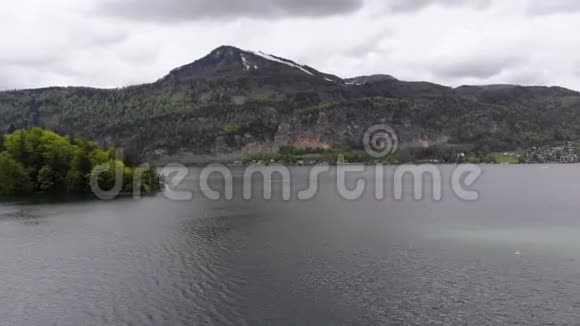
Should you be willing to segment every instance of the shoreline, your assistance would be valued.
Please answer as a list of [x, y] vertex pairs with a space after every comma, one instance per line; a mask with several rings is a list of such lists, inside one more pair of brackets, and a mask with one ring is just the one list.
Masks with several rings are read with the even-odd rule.
[[[466, 164], [470, 164], [490, 166], [506, 165], [513, 166], [529, 166], [552, 165], [580, 165], [580, 162], [565, 163], [561, 162], [550, 162], [512, 163], [479, 163], [465, 162], [461, 163], [423, 162], [392, 163], [373, 163], [356, 162], [352, 163], [339, 164], [335, 163], [330, 164], [326, 162], [329, 166], [334, 167], [340, 165], [344, 165], [351, 166], [355, 165], [370, 166], [374, 166], [378, 165], [389, 166], [420, 165], [451, 166], [457, 166]], [[280, 165], [288, 167], [313, 167], [318, 165], [325, 164], [324, 161], [316, 164], [304, 164], [300, 165], [296, 164], [289, 164], [276, 162], [267, 164], [263, 163], [242, 164], [240, 165], [231, 163], [213, 162], [214, 163], [200, 164], [195, 163], [193, 164], [181, 164], [188, 168], [204, 168], [214, 164], [219, 164], [231, 168], [246, 168], [252, 166], [257, 166], [266, 167], [274, 165]]]

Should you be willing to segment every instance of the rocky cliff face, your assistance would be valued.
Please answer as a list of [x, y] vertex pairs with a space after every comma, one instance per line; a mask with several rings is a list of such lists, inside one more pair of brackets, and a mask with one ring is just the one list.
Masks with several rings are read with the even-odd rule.
[[268, 151], [274, 152], [283, 146], [328, 148], [338, 146], [362, 147], [363, 135], [369, 127], [378, 124], [387, 124], [395, 129], [403, 147], [427, 147], [435, 145], [463, 145], [494, 150], [505, 150], [580, 138], [580, 94], [563, 88], [523, 87], [513, 85], [467, 86], [455, 89], [426, 82], [404, 82], [387, 75], [364, 76], [345, 80], [277, 56], [223, 46], [197, 61], [174, 70], [155, 83], [110, 90], [83, 88], [61, 88], [0, 92], [0, 131], [32, 125], [37, 125], [66, 134], [74, 134], [125, 148], [129, 152], [164, 162], [201, 163], [211, 161], [231, 161], [251, 153]]

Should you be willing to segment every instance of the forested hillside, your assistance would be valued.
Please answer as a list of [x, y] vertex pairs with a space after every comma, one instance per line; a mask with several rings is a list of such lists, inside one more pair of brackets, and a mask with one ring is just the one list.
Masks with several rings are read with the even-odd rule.
[[202, 59], [173, 71], [155, 83], [118, 89], [54, 88], [0, 92], [0, 131], [7, 133], [23, 127], [38, 126], [64, 134], [82, 136], [108, 146], [123, 146], [129, 155], [142, 156], [160, 161], [177, 160], [186, 163], [214, 160], [234, 160], [251, 153], [277, 151], [281, 147], [331, 147], [346, 146], [360, 149], [363, 135], [367, 128], [378, 123], [388, 123], [398, 132], [402, 147], [456, 146], [481, 151], [508, 150], [556, 143], [580, 138], [580, 94], [563, 88], [524, 87], [508, 85], [460, 87], [456, 89], [424, 82], [404, 82], [387, 75], [362, 77], [345, 80], [284, 59], [256, 52], [250, 52], [231, 47], [220, 47]]

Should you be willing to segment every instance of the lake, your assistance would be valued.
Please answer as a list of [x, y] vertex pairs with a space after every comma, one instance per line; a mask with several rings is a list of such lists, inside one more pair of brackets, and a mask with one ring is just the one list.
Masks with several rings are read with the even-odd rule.
[[[0, 325], [427, 325], [573, 325], [580, 321], [580, 165], [483, 166], [483, 175], [471, 188], [480, 192], [478, 201], [463, 201], [453, 194], [446, 180], [454, 167], [443, 165], [443, 200], [413, 200], [408, 186], [401, 201], [388, 196], [378, 201], [369, 188], [360, 199], [349, 201], [338, 196], [333, 175], [321, 175], [317, 196], [308, 200], [283, 200], [276, 190], [271, 201], [258, 197], [245, 201], [239, 193], [240, 172], [236, 172], [236, 188], [234, 200], [205, 200], [192, 178], [183, 186], [193, 188], [193, 200], [172, 202], [161, 195], [135, 200], [128, 198], [111, 201], [37, 201], [0, 204]], [[292, 168], [293, 187], [303, 189], [308, 179], [308, 168]], [[373, 170], [357, 176], [371, 182]], [[220, 189], [221, 182], [214, 179], [212, 185]]]

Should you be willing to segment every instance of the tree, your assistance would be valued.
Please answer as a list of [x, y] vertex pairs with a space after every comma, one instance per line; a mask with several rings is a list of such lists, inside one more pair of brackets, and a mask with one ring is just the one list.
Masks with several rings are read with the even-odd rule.
[[54, 190], [57, 186], [59, 178], [53, 169], [49, 166], [44, 166], [38, 173], [37, 181], [39, 189], [43, 191], [49, 191]]
[[15, 160], [6, 152], [2, 152], [0, 155], [0, 195], [4, 196], [25, 194], [32, 191], [32, 185], [28, 174], [22, 165]]
[[160, 177], [158, 173], [157, 174], [157, 169], [155, 165], [152, 165], [146, 169], [143, 173], [142, 176], [143, 186], [147, 192], [156, 192], [160, 190], [162, 185]]
[[26, 137], [25, 132], [24, 130], [20, 130], [18, 138], [18, 146], [16, 150], [16, 157], [18, 161], [24, 164], [26, 164], [28, 160], [27, 150], [26, 145]]
[[87, 191], [87, 186], [88, 182], [86, 176], [82, 174], [79, 170], [71, 169], [67, 174], [65, 178], [65, 189], [67, 193], [82, 193]]
[[[9, 195], [25, 194], [33, 191], [82, 193], [90, 190], [90, 174], [96, 166], [108, 163], [110, 167], [100, 175], [98, 181], [102, 189], [111, 189], [115, 184], [116, 177], [115, 172], [122, 171], [123, 190], [128, 192], [132, 191], [135, 169], [127, 165], [120, 159], [114, 158], [115, 148], [102, 148], [97, 143], [74, 137], [64, 137], [53, 132], [39, 128], [27, 128], [29, 129], [18, 130], [11, 134], [2, 137], [3, 141], [0, 148], [1, 155], [0, 178], [1, 185], [0, 194]], [[154, 179], [154, 175], [147, 174], [147, 180]], [[159, 187], [154, 185], [153, 189], [159, 189]]]
[[90, 149], [86, 146], [82, 146], [84, 147], [77, 148], [74, 152], [72, 160], [70, 164], [70, 169], [80, 172], [81, 175], [85, 175], [91, 172], [92, 168], [92, 164], [90, 158], [89, 159]]

